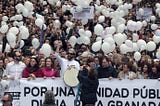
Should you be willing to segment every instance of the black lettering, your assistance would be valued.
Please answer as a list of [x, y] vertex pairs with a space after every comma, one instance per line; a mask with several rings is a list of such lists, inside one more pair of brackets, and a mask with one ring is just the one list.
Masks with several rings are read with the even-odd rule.
[[45, 87], [41, 87], [41, 96], [43, 96], [43, 93], [44, 95], [47, 90], [47, 88]]
[[62, 100], [60, 104], [60, 106], [66, 106], [66, 104], [64, 100]]
[[139, 102], [136, 102], [136, 103], [133, 101], [131, 106], [139, 106]]
[[143, 99], [147, 98], [148, 94], [148, 89], [144, 89], [147, 87], [145, 85], [141, 90], [141, 96]]
[[133, 90], [133, 98], [134, 98], [138, 95], [139, 95], [140, 92], [139, 89], [135, 88]]
[[30, 88], [28, 87], [24, 87], [24, 95], [26, 98], [26, 95], [30, 93]]
[[36, 97], [37, 96], [40, 94], [40, 91], [38, 87], [33, 87], [31, 93], [32, 95]]
[[112, 89], [110, 88], [106, 88], [105, 91], [105, 97], [111, 97], [112, 95]]
[[102, 101], [98, 101], [97, 106], [103, 106]]
[[123, 105], [122, 101], [117, 101], [116, 104], [116, 106], [123, 106]]
[[72, 95], [75, 96], [75, 94], [73, 88], [70, 87], [69, 91], [68, 92], [68, 96]]
[[147, 106], [155, 106], [157, 105], [153, 102], [149, 102], [149, 105]]
[[129, 102], [127, 101], [125, 105], [123, 106], [130, 106]]
[[149, 89], [149, 99], [153, 99], [156, 98], [155, 90], [153, 89]]
[[122, 92], [121, 96], [122, 94], [122, 98], [127, 98], [129, 95], [129, 93], [128, 89], [124, 88], [122, 88], [121, 92]]
[[64, 88], [66, 89], [64, 89], [60, 87], [59, 90], [59, 96], [62, 96], [62, 94], [65, 96], [67, 96], [67, 87]]
[[109, 101], [107, 106], [115, 106], [115, 102], [112, 100], [110, 101]]
[[143, 102], [141, 106], [146, 106], [145, 102]]
[[120, 93], [118, 89], [116, 88], [113, 94], [113, 97], [120, 97]]
[[39, 100], [32, 100], [31, 102], [31, 106], [40, 106], [39, 102], [37, 101]]

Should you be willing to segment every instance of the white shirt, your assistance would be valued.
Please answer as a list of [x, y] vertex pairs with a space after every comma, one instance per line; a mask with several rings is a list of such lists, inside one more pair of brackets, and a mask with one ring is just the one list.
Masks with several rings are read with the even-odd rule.
[[6, 67], [6, 70], [7, 76], [12, 77], [14, 77], [16, 79], [22, 78], [22, 73], [25, 67], [26, 67], [25, 63], [24, 63], [20, 61], [19, 63], [15, 63], [13, 60], [12, 62], [8, 63]]
[[73, 66], [74, 67], [79, 71], [80, 69], [80, 65], [78, 61], [74, 60], [74, 59], [70, 61], [64, 58], [60, 57], [58, 53], [55, 53], [55, 57], [56, 57], [61, 67], [60, 76], [62, 77], [64, 73], [68, 68]]

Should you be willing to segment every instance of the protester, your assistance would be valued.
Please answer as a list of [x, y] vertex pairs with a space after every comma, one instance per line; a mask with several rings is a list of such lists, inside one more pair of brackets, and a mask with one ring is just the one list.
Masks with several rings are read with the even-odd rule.
[[43, 75], [40, 69], [39, 68], [39, 63], [37, 58], [36, 57], [32, 57], [31, 56], [30, 61], [27, 67], [23, 70], [22, 77], [22, 78], [26, 78], [31, 79], [31, 78], [35, 79], [37, 77], [42, 77]]
[[53, 78], [58, 77], [58, 70], [56, 69], [54, 69], [54, 63], [52, 59], [53, 58], [47, 57], [45, 60], [45, 67], [41, 69], [42, 74], [44, 78], [51, 77], [49, 78]]
[[83, 70], [79, 72], [78, 77], [78, 78], [80, 82], [80, 99], [82, 102], [82, 106], [86, 106], [86, 104], [90, 104], [95, 105], [95, 104], [97, 100], [97, 95], [96, 95], [99, 84], [99, 82], [97, 76], [97, 70], [95, 69], [90, 69], [90, 67], [88, 66], [84, 66]]
[[108, 58], [104, 56], [101, 60], [100, 63], [100, 67], [98, 67], [97, 71], [98, 69], [98, 78], [107, 78], [112, 79], [113, 78], [117, 78], [117, 73], [116, 69], [111, 66], [110, 64], [109, 66], [109, 62], [110, 62]]
[[14, 51], [13, 55], [14, 57], [13, 56], [14, 59], [15, 60], [7, 64], [6, 69], [7, 77], [10, 79], [18, 79], [22, 78], [22, 74], [24, 69], [26, 66], [22, 61], [22, 56], [20, 52], [18, 51]]

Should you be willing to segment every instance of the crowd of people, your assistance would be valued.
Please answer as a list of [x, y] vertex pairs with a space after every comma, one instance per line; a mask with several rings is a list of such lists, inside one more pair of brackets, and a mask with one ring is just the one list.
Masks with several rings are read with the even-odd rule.
[[[139, 59], [133, 56], [136, 51], [127, 51], [126, 53], [121, 50], [121, 46], [115, 39], [115, 46], [113, 50], [107, 53], [105, 53], [103, 48], [98, 50], [93, 47], [93, 44], [98, 41], [98, 38], [105, 39], [99, 36], [95, 27], [98, 24], [105, 28], [113, 26], [118, 30], [118, 26], [114, 26], [113, 19], [112, 21], [113, 16], [104, 15], [103, 12], [98, 10], [98, 6], [103, 6], [108, 9], [109, 7], [109, 12], [115, 11], [122, 5], [126, 3], [131, 4], [131, 8], [127, 10], [129, 14], [122, 16], [126, 21], [131, 20], [137, 22], [137, 21], [146, 22], [146, 25], [142, 25], [142, 27], [138, 30], [134, 31], [128, 30], [126, 27], [121, 33], [126, 35], [125, 39], [134, 42], [133, 34], [137, 33], [138, 37], [137, 41], [141, 39], [147, 43], [154, 40], [155, 35], [159, 39], [160, 33], [154, 33], [160, 29], [160, 11], [157, 9], [160, 2], [159, 0], [100, 0], [88, 0], [89, 4], [88, 6], [94, 6], [94, 19], [87, 19], [86, 24], [83, 19], [75, 19], [70, 8], [79, 4], [74, 0], [27, 0], [32, 3], [33, 9], [31, 8], [32, 15], [26, 15], [24, 11], [20, 12], [20, 8], [18, 12], [18, 4], [25, 4], [26, 0], [2, 0], [0, 3], [0, 18], [1, 22], [0, 35], [0, 43], [1, 47], [0, 54], [0, 79], [13, 79], [27, 78], [28, 80], [38, 78], [42, 78], [46, 79], [48, 77], [52, 78], [59, 77], [63, 77], [64, 72], [69, 68], [73, 67], [81, 71], [87, 70], [86, 67], [91, 67], [88, 69], [96, 69], [98, 73], [97, 74], [98, 79], [102, 78], [106, 78], [113, 79], [111, 78], [128, 79], [156, 79], [160, 80], [160, 49], [159, 51], [160, 40], [155, 43], [156, 45], [154, 50], [149, 50], [141, 48], [137, 50], [141, 55]], [[81, 29], [91, 32], [91, 37], [89, 37], [90, 43], [80, 42], [74, 43], [70, 40], [73, 36], [78, 39], [81, 35]], [[13, 36], [9, 38], [8, 30], [6, 31], [1, 27], [5, 25], [9, 28], [15, 27], [19, 30], [15, 37], [15, 43], [11, 42], [14, 38]], [[29, 33], [29, 36], [25, 39], [19, 37], [21, 32], [20, 26], [25, 26], [29, 32], [21, 33], [24, 34]], [[51, 52], [46, 48], [45, 53], [40, 50], [43, 44], [48, 44], [51, 48]], [[42, 17], [45, 24], [40, 27], [36, 22], [38, 17]], [[13, 19], [13, 16], [21, 14], [22, 18], [19, 20]], [[35, 47], [36, 45], [32, 42], [35, 38], [39, 40], [39, 45]], [[144, 17], [145, 11], [150, 12], [149, 16]], [[119, 33], [119, 31], [115, 31], [110, 37], [114, 38], [114, 34]], [[153, 23], [148, 17], [151, 18], [153, 15], [155, 18]], [[81, 77], [83, 72], [79, 74], [79, 80], [83, 81]], [[147, 8], [146, 11], [139, 10], [141, 8]], [[105, 16], [103, 21], [98, 17]], [[140, 11], [141, 17], [137, 14], [138, 10]], [[68, 26], [67, 22], [71, 22], [73, 24]], [[113, 1], [119, 2], [119, 4], [114, 4]], [[49, 52], [49, 56], [46, 56], [46, 52]], [[156, 28], [152, 26], [152, 24], [156, 25]], [[23, 45], [19, 42], [23, 40]], [[94, 78], [90, 77], [92, 81]], [[97, 80], [94, 81], [98, 84]], [[82, 6], [83, 3], [79, 3]], [[127, 22], [125, 24], [127, 28]], [[124, 41], [122, 44], [126, 43]], [[57, 24], [59, 25], [57, 28]], [[89, 73], [93, 76], [90, 72]]]

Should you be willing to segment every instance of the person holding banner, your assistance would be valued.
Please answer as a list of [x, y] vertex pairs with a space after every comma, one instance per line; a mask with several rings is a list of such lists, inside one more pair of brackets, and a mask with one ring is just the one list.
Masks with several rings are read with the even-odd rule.
[[78, 77], [78, 79], [80, 83], [80, 99], [82, 102], [82, 106], [86, 106], [88, 104], [92, 104], [94, 106], [97, 100], [97, 96], [96, 93], [99, 85], [99, 81], [97, 77], [97, 71], [94, 67], [94, 69], [90, 69], [90, 67], [88, 66], [83, 66], [83, 70], [79, 72]]
[[48, 77], [52, 77], [53, 78], [58, 77], [58, 70], [53, 68], [53, 63], [54, 63], [51, 57], [47, 57], [45, 60], [45, 67], [41, 69], [42, 74], [44, 78]]
[[9, 62], [6, 67], [6, 71], [7, 75], [8, 78], [14, 80], [14, 79], [18, 79], [22, 78], [22, 73], [24, 69], [26, 66], [24, 62], [22, 62], [22, 56], [20, 51], [14, 51], [13, 55], [14, 57], [14, 61]]

